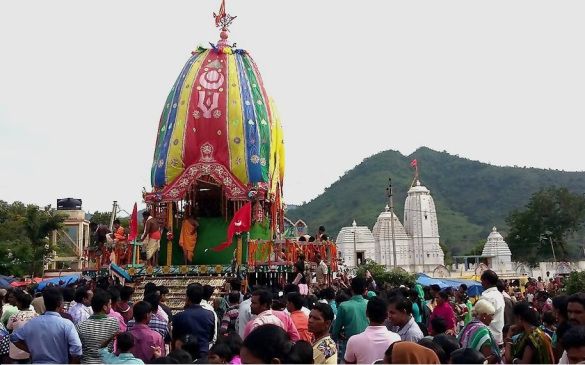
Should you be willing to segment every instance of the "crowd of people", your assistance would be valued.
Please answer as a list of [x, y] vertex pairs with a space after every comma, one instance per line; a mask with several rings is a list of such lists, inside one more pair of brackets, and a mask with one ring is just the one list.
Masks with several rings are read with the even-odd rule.
[[[484, 290], [480, 297], [469, 299], [465, 284], [458, 288], [423, 287], [419, 285], [379, 288], [371, 276], [339, 279], [329, 283], [322, 275], [317, 279], [299, 269], [296, 277], [282, 288], [256, 286], [242, 293], [240, 281], [234, 279], [224, 296], [214, 297], [214, 287], [194, 283], [185, 287], [185, 309], [174, 314], [166, 304], [169, 288], [146, 283], [142, 300], [132, 303], [133, 287], [116, 284], [110, 279], [86, 281], [67, 287], [48, 287], [38, 293], [15, 289], [1, 290], [0, 347], [0, 363], [107, 363], [111, 364], [174, 363], [248, 363], [385, 364], [406, 363], [411, 364], [484, 363], [528, 364], [585, 363], [585, 294], [563, 295], [558, 286], [542, 286], [539, 279], [529, 281], [522, 297], [490, 269], [480, 276]], [[308, 290], [299, 288], [306, 282]]]

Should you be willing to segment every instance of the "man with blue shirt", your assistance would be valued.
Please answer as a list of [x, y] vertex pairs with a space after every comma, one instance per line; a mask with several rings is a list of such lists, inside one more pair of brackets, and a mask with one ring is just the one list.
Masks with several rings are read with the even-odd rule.
[[44, 290], [43, 297], [46, 309], [45, 314], [32, 319], [11, 335], [11, 341], [20, 349], [30, 353], [32, 363], [58, 364], [73, 363], [79, 363], [80, 357], [82, 353], [82, 347], [80, 339], [74, 324], [70, 321], [61, 317], [59, 311], [63, 302], [63, 298], [60, 290], [55, 288], [49, 288]]
[[214, 315], [208, 310], [203, 308], [200, 304], [204, 294], [203, 288], [200, 284], [194, 283], [187, 286], [187, 298], [186, 302], [187, 306], [185, 310], [175, 315], [173, 319], [172, 342], [172, 347], [175, 348], [175, 342], [188, 334], [195, 336], [198, 340], [201, 356], [206, 356], [209, 350], [210, 343], [212, 343], [216, 325]]

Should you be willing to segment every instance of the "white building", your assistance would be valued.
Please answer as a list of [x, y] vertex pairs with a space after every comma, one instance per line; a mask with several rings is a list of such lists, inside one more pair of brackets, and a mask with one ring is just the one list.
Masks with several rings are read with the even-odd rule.
[[375, 252], [376, 252], [374, 236], [367, 226], [357, 226], [355, 219], [351, 227], [343, 227], [340, 231], [337, 237], [336, 242], [338, 254], [346, 267], [351, 268], [356, 267], [356, 255], [353, 253], [356, 252], [358, 265], [364, 263], [366, 259], [370, 259], [375, 260]]
[[487, 258], [489, 268], [501, 274], [514, 272], [512, 262], [512, 255], [508, 245], [500, 233], [498, 232], [496, 227], [493, 227], [491, 232], [488, 237], [481, 256]]
[[376, 250], [376, 261], [391, 268], [394, 264], [393, 260], [394, 253], [393, 248], [395, 244], [396, 250], [396, 266], [410, 272], [417, 273], [421, 272], [432, 273], [439, 269], [444, 271], [444, 254], [439, 244], [438, 221], [434, 202], [429, 190], [417, 180], [415, 185], [409, 189], [404, 208], [404, 227], [395, 214], [393, 218], [394, 224], [394, 244], [392, 238], [391, 218], [392, 214], [387, 207], [379, 216], [373, 230]]

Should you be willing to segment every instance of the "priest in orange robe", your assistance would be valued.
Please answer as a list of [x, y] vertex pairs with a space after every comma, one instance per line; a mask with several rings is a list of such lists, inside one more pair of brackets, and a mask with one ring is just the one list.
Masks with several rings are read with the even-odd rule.
[[188, 265], [192, 263], [197, 239], [197, 229], [199, 225], [196, 219], [194, 218], [190, 208], [186, 207], [185, 211], [185, 215], [182, 223], [180, 235], [179, 240], [179, 244], [183, 251], [184, 255], [185, 265]]

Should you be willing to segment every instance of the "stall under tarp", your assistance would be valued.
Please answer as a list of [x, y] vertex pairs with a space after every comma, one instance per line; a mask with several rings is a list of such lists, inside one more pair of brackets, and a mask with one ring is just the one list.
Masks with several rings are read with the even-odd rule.
[[47, 285], [52, 284], [55, 286], [62, 286], [74, 283], [80, 279], [80, 275], [78, 274], [74, 274], [76, 275], [70, 275], [59, 277], [57, 277], [45, 280], [39, 283], [37, 290], [43, 290]]

